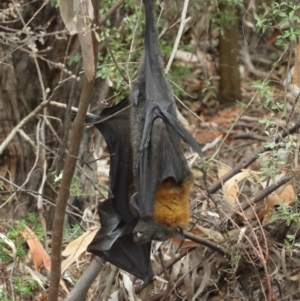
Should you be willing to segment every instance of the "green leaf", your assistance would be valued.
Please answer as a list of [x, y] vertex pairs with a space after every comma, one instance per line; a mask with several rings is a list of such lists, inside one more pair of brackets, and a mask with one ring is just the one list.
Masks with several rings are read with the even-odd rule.
[[281, 17], [287, 17], [287, 14], [285, 12], [281, 11], [277, 14]]
[[253, 15], [255, 20], [258, 21], [260, 20], [260, 18], [256, 12], [255, 11]]

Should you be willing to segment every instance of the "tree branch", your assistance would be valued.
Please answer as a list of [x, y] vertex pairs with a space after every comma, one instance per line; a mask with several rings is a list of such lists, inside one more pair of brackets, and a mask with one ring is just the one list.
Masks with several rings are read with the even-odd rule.
[[104, 263], [105, 265], [105, 260], [101, 259], [101, 258], [96, 256], [82, 275], [73, 288], [65, 300], [66, 301], [78, 301], [85, 300], [86, 298], [87, 293], [91, 285], [103, 267]]

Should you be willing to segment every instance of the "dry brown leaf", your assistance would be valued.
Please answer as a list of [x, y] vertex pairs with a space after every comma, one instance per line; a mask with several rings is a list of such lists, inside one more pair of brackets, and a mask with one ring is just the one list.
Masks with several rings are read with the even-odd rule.
[[40, 297], [39, 297], [33, 301], [47, 301], [48, 295], [44, 295]]
[[192, 275], [190, 272], [190, 259], [191, 253], [187, 254], [183, 261], [183, 275], [185, 275], [185, 277], [183, 279], [185, 288], [186, 296], [188, 300], [192, 300], [192, 298], [194, 294], [194, 288], [192, 285]]
[[51, 269], [51, 261], [50, 257], [46, 251], [36, 235], [35, 234], [30, 228], [26, 226], [24, 230], [25, 231], [21, 231], [21, 235], [25, 238], [29, 247], [32, 257], [34, 265], [36, 271], [40, 271], [41, 267], [44, 266], [49, 272]]
[[225, 175], [225, 174], [231, 170], [231, 168], [227, 166], [223, 165], [222, 166], [222, 167], [218, 169], [218, 177], [220, 178]]
[[90, 243], [96, 234], [98, 230], [98, 227], [92, 227], [91, 229], [73, 241], [69, 243], [65, 249], [62, 253], [63, 256], [67, 257], [66, 259], [62, 261], [61, 266], [62, 273], [74, 262], [76, 261], [81, 254], [85, 252], [87, 247]]
[[79, 42], [80, 42], [85, 74], [89, 82], [93, 79], [95, 72], [95, 56], [93, 44], [93, 40], [92, 21], [94, 18], [94, 10], [93, 5], [91, 0], [60, 0], [60, 13], [64, 23], [71, 35], [78, 33]]
[[207, 260], [203, 260], [203, 270], [204, 274], [202, 278], [201, 284], [198, 289], [197, 291], [194, 295], [192, 299], [192, 301], [198, 300], [198, 296], [202, 293], [209, 283], [211, 278], [211, 265]]
[[[228, 203], [232, 205], [234, 205], [239, 201], [238, 198], [239, 189], [238, 184], [240, 181], [246, 178], [251, 176], [253, 173], [253, 171], [249, 169], [247, 169], [243, 170], [234, 176], [225, 183], [224, 183], [222, 188], [224, 195], [224, 200]], [[219, 177], [221, 177], [229, 171], [231, 170], [227, 167], [223, 167], [219, 169], [218, 173]]]
[[[275, 206], [278, 205], [278, 201], [280, 201], [287, 205], [288, 205], [293, 201], [295, 197], [295, 193], [292, 180], [291, 180], [282, 186], [274, 192], [266, 197], [266, 200], [264, 208], [258, 213], [258, 218], [261, 219], [263, 218], [263, 224], [266, 224], [270, 219], [272, 215]], [[265, 187], [265, 183], [263, 183], [262, 186]]]
[[266, 197], [266, 200], [264, 208], [258, 213], [258, 218], [260, 219], [264, 218], [263, 223], [264, 224], [268, 222], [271, 217], [273, 210], [274, 206], [278, 204], [278, 195], [274, 192], [272, 193]]
[[[217, 131], [213, 133], [209, 131], [205, 130], [201, 130], [197, 129], [193, 135], [195, 139], [196, 139], [198, 143], [203, 144], [212, 143], [215, 139], [219, 137], [223, 137], [223, 133], [219, 131]], [[192, 127], [188, 127], [188, 131], [191, 132], [193, 132], [193, 128]]]
[[208, 229], [203, 227], [199, 225], [196, 225], [197, 229], [209, 240], [219, 244], [220, 243], [224, 242], [224, 237], [218, 232], [211, 229]]
[[128, 301], [132, 301], [136, 300], [137, 301], [137, 296], [135, 296], [134, 291], [133, 283], [128, 274], [126, 273], [122, 273], [123, 279], [124, 288], [125, 288], [128, 294]]
[[66, 285], [64, 280], [62, 279], [60, 279], [60, 284], [61, 286], [68, 295], [70, 291], [69, 290]]
[[287, 86], [289, 87], [288, 88], [290, 92], [291, 92], [294, 97], [297, 97], [298, 96], [300, 92], [300, 89], [297, 85], [291, 84]]
[[61, 0], [60, 3], [60, 14], [63, 21], [67, 29], [71, 35], [73, 35], [77, 33], [76, 25], [73, 19], [74, 19], [75, 16], [73, 8], [73, 0]]
[[82, 31], [83, 28], [78, 28], [77, 23], [78, 19], [78, 15], [81, 18], [88, 18], [92, 20], [94, 16], [94, 11], [93, 7], [92, 2], [91, 0], [60, 0], [60, 14], [63, 21], [67, 29], [71, 35], [78, 33], [78, 31]]
[[[30, 250], [34, 265], [36, 271], [40, 271], [42, 264], [50, 273], [51, 267], [51, 259], [41, 243], [38, 238], [32, 230], [26, 226], [24, 231], [20, 232], [23, 237], [25, 238]], [[67, 294], [69, 291], [65, 284], [63, 280], [61, 278], [60, 283], [60, 284]]]
[[233, 107], [222, 110], [219, 110], [217, 115], [215, 115], [212, 117], [208, 117], [206, 120], [206, 122], [211, 122], [219, 124], [226, 124], [234, 122], [239, 114], [241, 113], [241, 109], [236, 107]]
[[280, 200], [286, 204], [287, 205], [288, 205], [292, 202], [295, 197], [295, 193], [293, 183], [293, 181], [291, 180], [284, 185], [278, 189], [277, 194]]

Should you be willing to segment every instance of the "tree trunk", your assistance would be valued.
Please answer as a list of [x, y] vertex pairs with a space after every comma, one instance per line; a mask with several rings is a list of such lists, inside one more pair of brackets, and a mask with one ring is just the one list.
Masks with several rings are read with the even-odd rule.
[[223, 34], [220, 34], [219, 43], [219, 57], [220, 55], [219, 66], [220, 74], [219, 93], [221, 102], [225, 104], [226, 103], [234, 102], [237, 100], [241, 100], [241, 82], [239, 70], [238, 55], [239, 57], [238, 32], [238, 19], [236, 16], [236, 8], [229, 5], [225, 5], [220, 7], [221, 12], [226, 10], [233, 12], [233, 17], [228, 24], [224, 24], [223, 29]]

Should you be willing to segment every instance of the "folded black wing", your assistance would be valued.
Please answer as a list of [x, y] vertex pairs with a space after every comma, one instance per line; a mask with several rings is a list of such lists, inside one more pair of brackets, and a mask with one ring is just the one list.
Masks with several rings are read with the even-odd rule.
[[117, 105], [103, 110], [100, 116], [96, 117], [87, 117], [87, 122], [92, 123], [98, 122], [94, 126], [101, 132], [107, 144], [110, 155], [109, 198], [99, 205], [98, 210], [100, 218], [101, 227], [93, 240], [86, 250], [114, 264], [120, 268], [132, 274], [145, 281], [151, 278], [153, 275], [150, 259], [150, 252], [151, 244], [138, 245], [133, 242], [132, 230], [137, 221], [137, 217], [130, 204], [130, 199], [134, 193], [132, 167], [132, 148], [130, 138], [130, 117], [129, 102], [126, 97]]

